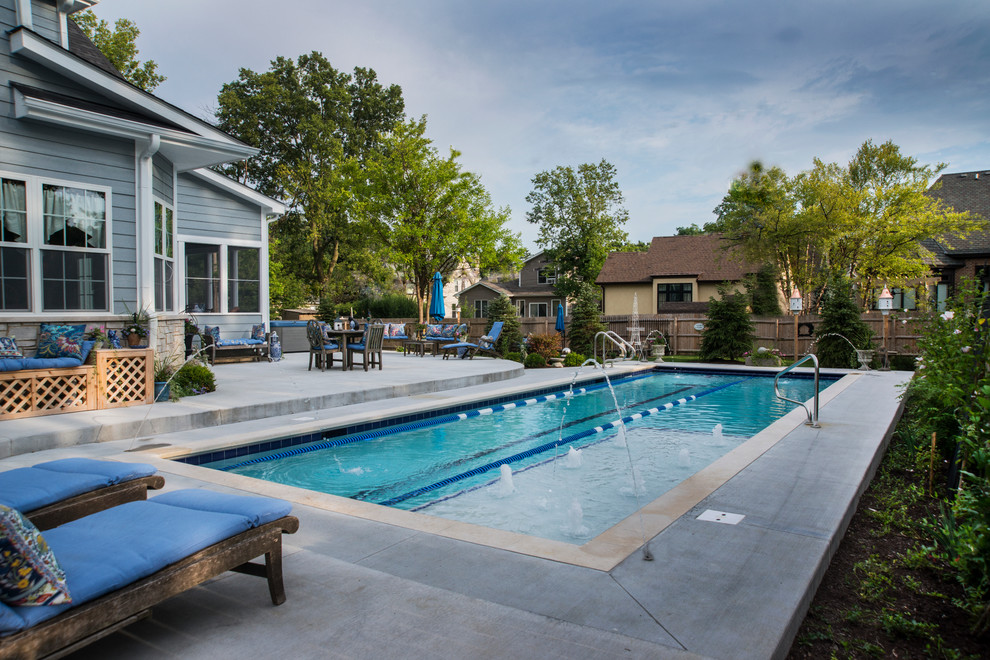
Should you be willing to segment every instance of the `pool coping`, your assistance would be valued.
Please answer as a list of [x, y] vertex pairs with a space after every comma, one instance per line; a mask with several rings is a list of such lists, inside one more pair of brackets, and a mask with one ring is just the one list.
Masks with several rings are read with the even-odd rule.
[[[585, 543], [577, 545], [389, 507], [194, 465], [177, 460], [184, 456], [240, 446], [261, 440], [264, 432], [229, 435], [216, 441], [211, 447], [175, 445], [137, 450], [161, 470], [233, 488], [280, 498], [332, 512], [452, 539], [601, 571], [610, 571], [639, 550], [647, 543], [805, 422], [807, 414], [800, 408], [796, 408], [690, 477]], [[820, 393], [820, 406], [825, 406], [862, 376], [862, 372], [847, 373]], [[739, 373], [751, 372], [770, 373], [760, 368], [727, 369], [713, 364], [700, 368], [675, 366], [670, 370]], [[347, 426], [354, 422], [395, 417], [396, 409], [374, 417], [357, 414], [344, 416], [335, 421], [335, 426]], [[591, 370], [576, 378], [575, 385], [603, 378], [600, 370]], [[309, 431], [325, 427], [326, 421], [305, 420], [297, 428]], [[625, 376], [667, 365], [649, 364], [640, 368], [626, 370]], [[476, 397], [453, 397], [453, 406]], [[448, 402], [432, 407], [443, 410], [452, 404]], [[529, 392], [532, 386], [518, 391]]]

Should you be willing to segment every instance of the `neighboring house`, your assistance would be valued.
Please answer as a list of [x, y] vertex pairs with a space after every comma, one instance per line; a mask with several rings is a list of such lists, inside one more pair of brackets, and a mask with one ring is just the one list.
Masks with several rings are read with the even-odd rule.
[[99, 0], [0, 0], [0, 255], [0, 318], [3, 332], [31, 342], [39, 321], [119, 326], [129, 312], [143, 308], [151, 314], [151, 345], [161, 350], [181, 345], [182, 320], [191, 310], [200, 324], [221, 325], [225, 337], [245, 336], [252, 324], [268, 320], [268, 221], [286, 208], [279, 202], [205, 168], [251, 157], [257, 150], [125, 81], [68, 16], [93, 5]]
[[[938, 282], [928, 286], [928, 294], [931, 300], [941, 307], [946, 299], [965, 278], [973, 279], [982, 284], [983, 290], [990, 290], [990, 225], [982, 230], [974, 232], [963, 238], [957, 236], [945, 235], [921, 242], [933, 254], [932, 265], [933, 274], [938, 277]], [[941, 200], [944, 205], [960, 212], [965, 211], [990, 222], [990, 171], [943, 174], [927, 193], [931, 196]]]
[[526, 260], [516, 279], [504, 281], [483, 280], [461, 290], [458, 296], [462, 309], [472, 309], [474, 318], [484, 318], [488, 316], [488, 305], [504, 294], [515, 304], [520, 317], [541, 317], [556, 316], [558, 305], [564, 304], [565, 314], [569, 312], [567, 301], [554, 293], [553, 287], [556, 282], [556, 271], [549, 265], [542, 251]]
[[742, 280], [759, 269], [759, 265], [749, 264], [744, 261], [738, 248], [726, 248], [721, 234], [705, 234], [694, 236], [654, 237], [647, 252], [614, 252], [609, 255], [596, 281], [603, 291], [603, 314], [608, 315], [627, 315], [633, 312], [634, 298], [639, 314], [654, 314], [666, 312], [706, 312], [709, 298], [718, 296], [717, 287], [724, 282], [733, 283], [735, 290], [742, 290]]

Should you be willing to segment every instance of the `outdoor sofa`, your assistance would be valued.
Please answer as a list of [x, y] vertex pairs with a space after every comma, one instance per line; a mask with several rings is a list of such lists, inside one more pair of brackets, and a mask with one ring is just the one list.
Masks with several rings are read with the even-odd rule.
[[219, 326], [206, 326], [203, 336], [206, 353], [211, 364], [215, 364], [218, 357], [234, 358], [241, 357], [247, 354], [257, 362], [268, 356], [270, 333], [266, 332], [264, 323], [253, 325], [249, 336], [240, 338], [221, 338]]
[[[58, 568], [65, 576], [55, 587], [60, 595], [47, 602], [58, 602], [66, 589], [72, 603], [33, 605], [0, 604], [0, 658], [32, 658], [67, 654], [149, 615], [152, 606], [230, 570], [267, 578], [270, 599], [276, 606], [285, 600], [281, 562], [281, 536], [298, 530], [298, 519], [290, 515], [291, 504], [270, 498], [224, 494], [197, 488], [167, 493], [148, 500], [126, 503], [76, 520], [45, 532], [41, 546], [49, 550], [58, 566], [46, 568], [58, 583]], [[3, 522], [7, 531], [19, 515], [4, 507]], [[264, 554], [265, 565], [249, 561]], [[25, 528], [22, 517], [15, 528]]]
[[22, 512], [39, 530], [46, 530], [90, 514], [128, 502], [146, 499], [148, 489], [161, 489], [164, 485], [164, 477], [155, 474], [156, 468], [147, 464], [97, 460], [85, 458], [70, 458], [39, 463], [32, 466], [0, 472], [0, 504], [10, 507]]
[[438, 347], [446, 344], [459, 342], [462, 336], [466, 336], [468, 329], [467, 324], [430, 324], [427, 325], [422, 338], [424, 342], [429, 342], [434, 346], [433, 351], [434, 355], [438, 354]]

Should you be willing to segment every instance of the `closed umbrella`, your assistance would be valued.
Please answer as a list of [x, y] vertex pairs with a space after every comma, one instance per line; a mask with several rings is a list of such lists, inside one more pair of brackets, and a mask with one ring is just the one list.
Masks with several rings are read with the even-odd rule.
[[429, 310], [429, 316], [435, 321], [441, 321], [445, 316], [445, 309], [442, 276], [438, 271], [433, 277], [431, 291], [431, 300]]
[[556, 317], [555, 330], [560, 333], [563, 338], [565, 330], [564, 313], [564, 309], [562, 304], [558, 304], [557, 315]]

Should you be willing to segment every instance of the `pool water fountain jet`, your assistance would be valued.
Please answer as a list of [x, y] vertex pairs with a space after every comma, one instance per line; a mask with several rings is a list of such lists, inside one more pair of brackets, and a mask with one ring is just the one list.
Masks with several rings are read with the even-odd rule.
[[810, 354], [818, 342], [822, 339], [831, 336], [835, 336], [840, 338], [847, 342], [854, 351], [860, 364], [859, 370], [865, 371], [869, 371], [869, 364], [872, 360], [873, 354], [873, 350], [863, 349], [858, 349], [853, 342], [843, 335], [836, 332], [830, 332], [815, 338], [815, 339], [809, 347], [807, 354]]
[[512, 471], [510, 466], [504, 464], [500, 466], [500, 476], [498, 484], [498, 489], [497, 493], [499, 497], [506, 497], [515, 492], [515, 487], [513, 482]]
[[569, 449], [564, 462], [564, 467], [572, 469], [580, 468], [583, 462], [581, 450], [576, 450], [572, 445]]
[[638, 516], [640, 523], [642, 539], [644, 544], [642, 552], [644, 561], [653, 561], [653, 556], [649, 546], [649, 541], [646, 537], [645, 526], [642, 513], [642, 505], [636, 482], [637, 474], [628, 444], [625, 440], [624, 425], [622, 421], [622, 410], [618, 403], [615, 391], [605, 369], [593, 358], [589, 358], [582, 363], [581, 368], [589, 364], [601, 369], [612, 398], [618, 416], [617, 427], [621, 436], [621, 446], [625, 446], [628, 460], [633, 479], [633, 494], [636, 499]]
[[583, 525], [583, 510], [578, 499], [574, 498], [572, 501], [568, 510], [568, 526], [567, 530], [569, 534], [575, 537], [580, 537], [587, 536], [589, 532], [588, 528]]
[[678, 461], [680, 466], [685, 467], [689, 467], [691, 464], [691, 457], [689, 449], [685, 448], [682, 448], [679, 453]]
[[712, 430], [712, 434], [715, 444], [720, 446], [724, 443], [723, 428], [720, 423], [714, 426]]

